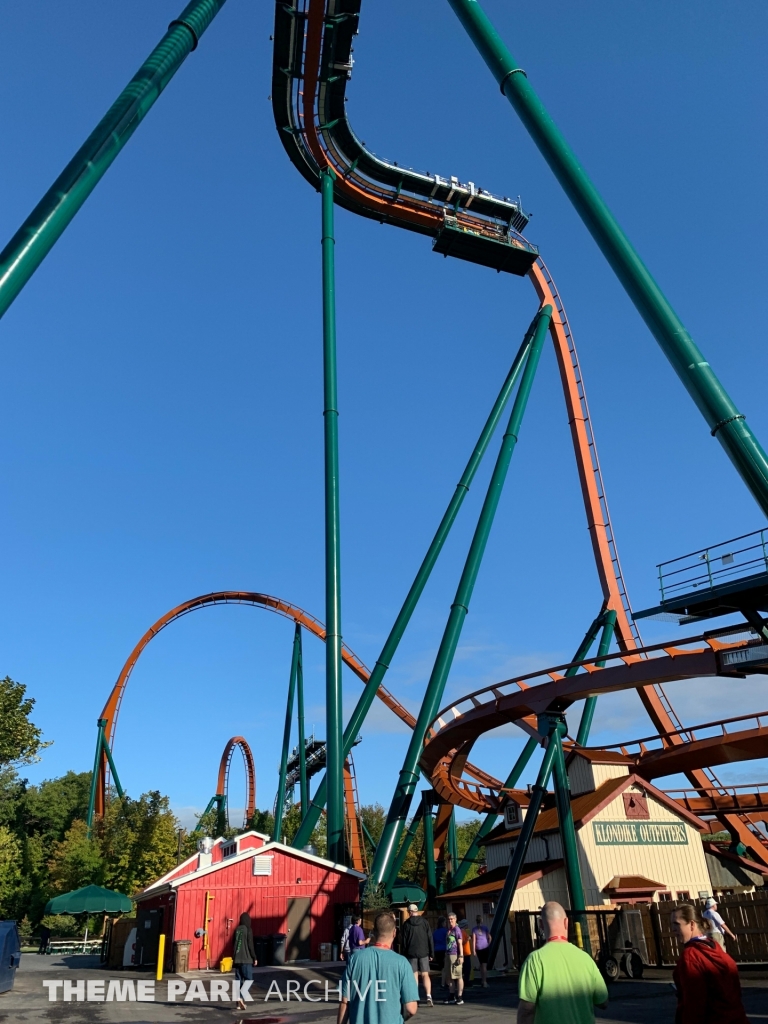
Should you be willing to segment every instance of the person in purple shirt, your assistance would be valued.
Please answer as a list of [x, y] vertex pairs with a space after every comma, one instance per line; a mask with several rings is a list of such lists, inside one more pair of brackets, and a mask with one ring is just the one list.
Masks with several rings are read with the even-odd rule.
[[351, 956], [358, 950], [363, 948], [368, 945], [369, 940], [365, 936], [365, 934], [361, 925], [362, 919], [359, 915], [354, 920], [349, 932], [348, 941]]
[[482, 988], [488, 988], [487, 977], [488, 955], [490, 940], [490, 931], [484, 923], [481, 915], [476, 915], [476, 924], [472, 931], [472, 947], [473, 955], [478, 959], [480, 967]]

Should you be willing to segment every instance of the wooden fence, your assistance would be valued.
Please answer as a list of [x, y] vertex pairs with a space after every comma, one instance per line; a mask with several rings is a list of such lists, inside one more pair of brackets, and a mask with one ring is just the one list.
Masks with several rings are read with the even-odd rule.
[[[677, 906], [693, 902], [703, 910], [704, 900], [640, 904], [586, 911], [590, 950], [595, 957], [601, 951], [608, 951], [617, 958], [628, 948], [637, 949], [646, 964], [660, 966], [676, 964], [681, 949], [671, 929], [671, 914]], [[723, 896], [718, 901], [718, 911], [737, 939], [726, 936], [726, 951], [739, 963], [768, 962], [768, 893], [755, 892]], [[527, 955], [541, 943], [536, 926], [536, 911], [517, 911], [510, 915], [514, 964], [519, 967]], [[571, 941], [575, 940], [572, 918], [570, 923]]]

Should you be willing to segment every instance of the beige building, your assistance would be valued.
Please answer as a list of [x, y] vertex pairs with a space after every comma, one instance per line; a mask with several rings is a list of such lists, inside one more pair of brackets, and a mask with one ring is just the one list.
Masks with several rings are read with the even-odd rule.
[[[707, 860], [720, 865], [720, 858], [703, 847], [701, 834], [709, 832], [709, 825], [673, 801], [662, 792], [632, 772], [631, 759], [612, 751], [572, 751], [567, 760], [580, 866], [586, 906], [601, 909], [615, 904], [704, 897], [721, 887], [713, 885]], [[547, 794], [528, 851], [511, 910], [537, 910], [547, 899], [569, 904], [554, 794]], [[447, 908], [471, 921], [480, 913], [489, 924], [526, 812], [527, 800], [521, 795], [520, 802], [507, 808], [504, 822], [490, 833], [486, 843], [486, 872], [445, 895]]]

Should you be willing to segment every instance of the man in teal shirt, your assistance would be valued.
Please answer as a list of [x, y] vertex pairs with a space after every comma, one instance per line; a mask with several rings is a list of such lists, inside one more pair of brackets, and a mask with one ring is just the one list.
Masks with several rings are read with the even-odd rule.
[[519, 1003], [517, 1017], [518, 1024], [562, 1024], [594, 1024], [594, 1007], [606, 1008], [608, 1000], [607, 987], [592, 957], [568, 941], [568, 920], [562, 906], [555, 902], [548, 902], [541, 908], [539, 925], [546, 944], [528, 956], [522, 966], [519, 979]]
[[401, 1024], [416, 1013], [418, 1008], [418, 990], [409, 961], [391, 949], [395, 937], [396, 923], [394, 915], [389, 912], [382, 912], [375, 917], [373, 938], [369, 945], [355, 952], [348, 963], [342, 983], [342, 995], [336, 1024]]

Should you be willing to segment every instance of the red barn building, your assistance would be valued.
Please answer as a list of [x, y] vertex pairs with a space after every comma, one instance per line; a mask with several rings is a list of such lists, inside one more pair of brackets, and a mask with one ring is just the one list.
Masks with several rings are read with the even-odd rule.
[[[360, 882], [366, 877], [352, 869], [280, 843], [270, 843], [267, 836], [250, 831], [231, 840], [216, 839], [211, 853], [196, 854], [148, 887], [137, 898], [137, 964], [156, 962], [158, 934], [166, 935], [166, 963], [170, 968], [173, 942], [191, 940], [189, 969], [199, 969], [217, 965], [222, 957], [232, 955], [232, 938], [242, 912], [250, 914], [254, 936], [285, 935], [285, 960], [320, 960], [320, 944], [338, 942], [337, 922], [359, 902]], [[194, 934], [205, 929], [206, 935]]]

